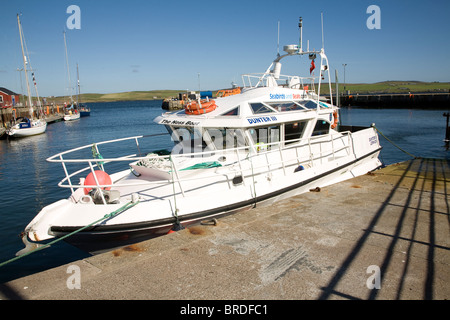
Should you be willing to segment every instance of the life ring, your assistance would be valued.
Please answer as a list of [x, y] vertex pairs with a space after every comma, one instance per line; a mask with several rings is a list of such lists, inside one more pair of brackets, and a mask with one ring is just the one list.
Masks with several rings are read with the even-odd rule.
[[189, 103], [186, 107], [187, 109], [192, 110], [206, 109], [212, 106], [213, 105], [215, 105], [215, 101], [213, 100], [208, 100], [210, 101], [205, 100], [201, 100], [199, 105], [198, 101], [193, 101]]
[[206, 101], [208, 100], [203, 100], [198, 103], [197, 101], [193, 101], [187, 105], [186, 105], [185, 109], [185, 113], [188, 114], [192, 114], [196, 115], [208, 113], [216, 109], [217, 107], [214, 100]]
[[216, 109], [217, 105], [213, 104], [215, 105], [211, 105], [209, 108], [205, 108], [193, 110], [186, 109], [185, 112], [186, 114], [191, 115], [196, 115], [205, 114], [210, 112]]
[[334, 111], [333, 114], [333, 123], [331, 125], [331, 129], [335, 129], [337, 127], [338, 121], [338, 115], [337, 111]]

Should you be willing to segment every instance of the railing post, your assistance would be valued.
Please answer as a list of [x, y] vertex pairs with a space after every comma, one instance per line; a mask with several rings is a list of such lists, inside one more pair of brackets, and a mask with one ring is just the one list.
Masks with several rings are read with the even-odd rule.
[[308, 138], [309, 153], [310, 163], [311, 167], [313, 167], [313, 157], [314, 159], [311, 147], [311, 138]]
[[286, 177], [286, 172], [284, 160], [283, 158], [281, 144], [278, 149], [280, 154], [280, 157], [281, 161], [284, 174]]
[[238, 161], [241, 174], [244, 186], [246, 185], [243, 172], [241, 160], [239, 155], [238, 148], [235, 148], [235, 150]]
[[[181, 185], [181, 182], [178, 175], [178, 171], [173, 160], [172, 161], [172, 156], [169, 156], [169, 159], [172, 165], [173, 170], [175, 174], [176, 178], [177, 181], [181, 192], [184, 198], [185, 195], [183, 189]], [[176, 183], [175, 182], [172, 176], [172, 183]], [[175, 189], [174, 192], [175, 193]], [[173, 195], [175, 196], [175, 194]]]
[[94, 168], [91, 161], [89, 161], [89, 166], [91, 169], [91, 171], [93, 175], [94, 179], [96, 183], [96, 185], [100, 191], [100, 194], [104, 205], [105, 204], [106, 206], [107, 202], [104, 196], [102, 191], [101, 190], [100, 185], [96, 176], [95, 171], [94, 173]]
[[331, 137], [332, 152], [333, 156], [333, 160], [337, 159], [336, 158], [335, 154], [334, 141], [334, 134], [332, 134]]
[[138, 137], [135, 137], [135, 140], [136, 144], [139, 154], [140, 158], [142, 156], [141, 151], [139, 146]]
[[71, 180], [68, 173], [67, 169], [65, 165], [65, 162], [63, 160], [62, 155], [60, 155], [60, 159], [63, 167], [63, 169], [68, 180], [70, 185], [70, 188], [73, 196], [74, 193], [74, 189], [73, 189]]

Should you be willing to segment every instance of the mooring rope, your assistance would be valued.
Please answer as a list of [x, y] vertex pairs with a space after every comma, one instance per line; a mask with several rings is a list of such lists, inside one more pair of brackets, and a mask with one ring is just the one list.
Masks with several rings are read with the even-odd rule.
[[372, 124], [372, 127], [380, 134], [389, 142], [394, 146], [396, 147], [403, 152], [407, 154], [413, 158], [418, 158], [418, 157], [408, 152], [397, 145], [383, 134], [375, 125], [376, 124]]
[[65, 235], [50, 242], [46, 244], [36, 248], [33, 250], [11, 259], [4, 262], [0, 263], [0, 267], [20, 259], [33, 253], [49, 247], [50, 246], [73, 235], [90, 227], [106, 219], [111, 218], [118, 214], [123, 212], [138, 204], [140, 201], [132, 202], [131, 201], [126, 204], [118, 209], [91, 223], [70, 233]]
[[[103, 157], [98, 151], [96, 144], [94, 143], [91, 148], [93, 157], [97, 159], [103, 159]], [[100, 161], [101, 162], [96, 162], [97, 166], [98, 167], [102, 169], [104, 172], [104, 168], [103, 166], [104, 162]]]

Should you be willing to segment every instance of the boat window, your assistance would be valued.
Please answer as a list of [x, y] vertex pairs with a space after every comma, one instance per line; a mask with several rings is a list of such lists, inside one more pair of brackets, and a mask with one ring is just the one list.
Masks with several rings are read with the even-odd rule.
[[316, 109], [317, 107], [317, 103], [311, 100], [305, 101], [306, 100], [298, 102], [307, 108], [310, 109]]
[[252, 138], [253, 142], [257, 149], [257, 151], [264, 151], [271, 150], [279, 148], [280, 134], [280, 126], [269, 126], [271, 127], [266, 127], [252, 128], [248, 130]]
[[239, 107], [237, 107], [225, 113], [220, 115], [221, 116], [235, 116], [239, 115]]
[[172, 131], [171, 135], [175, 145], [172, 151], [172, 153], [178, 154], [191, 153], [206, 151], [208, 147], [205, 141], [203, 140], [200, 128], [190, 127], [172, 127]]
[[246, 145], [244, 133], [242, 129], [226, 128], [206, 128], [205, 131], [205, 135], [204, 139], [210, 144], [210, 148], [213, 148], [218, 150], [234, 148], [243, 147]]
[[307, 121], [300, 121], [298, 122], [290, 123], [286, 123], [285, 126], [284, 139], [286, 144], [297, 142], [298, 142], [302, 135], [306, 126]]
[[252, 110], [253, 114], [270, 113], [275, 111], [265, 105], [261, 103], [250, 103], [250, 106]]
[[330, 127], [330, 123], [327, 121], [322, 119], [318, 119], [314, 128], [312, 135], [313, 136], [328, 134]]
[[293, 102], [284, 102], [282, 103], [270, 103], [270, 106], [279, 111], [280, 112], [284, 112], [297, 110], [301, 110], [305, 109], [301, 106]]

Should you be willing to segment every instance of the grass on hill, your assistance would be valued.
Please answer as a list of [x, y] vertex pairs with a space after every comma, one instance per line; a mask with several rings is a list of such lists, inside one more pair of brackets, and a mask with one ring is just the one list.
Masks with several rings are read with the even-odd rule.
[[[377, 93], [409, 93], [444, 92], [450, 92], [450, 82], [432, 82], [410, 81], [385, 81], [371, 84], [364, 83], [360, 84], [345, 84], [345, 90], [349, 90], [351, 94], [352, 93], [366, 94]], [[344, 84], [340, 82], [339, 87], [339, 92], [342, 93], [344, 92]], [[325, 86], [323, 93], [329, 93], [328, 86]], [[332, 84], [332, 89], [334, 93], [335, 90], [335, 84]]]
[[[446, 92], [450, 92], [450, 82], [432, 82], [410, 81], [386, 81], [370, 84], [366, 83], [356, 84], [347, 83], [345, 86], [346, 91], [349, 90], [351, 94], [393, 93]], [[178, 92], [183, 92], [186, 90], [153, 90], [149, 91], [135, 91], [103, 94], [99, 93], [89, 93], [81, 94], [81, 101], [86, 103], [91, 102], [133, 101], [134, 100], [150, 100], [163, 99], [173, 97], [178, 97]], [[48, 102], [54, 102], [61, 104], [68, 100], [67, 97], [48, 98]], [[327, 84], [323, 83], [321, 87], [321, 94], [329, 94], [329, 88]], [[339, 87], [339, 93], [344, 93], [344, 84], [340, 82]], [[335, 84], [332, 82], [332, 87], [333, 95], [335, 92]]]
[[[87, 103], [92, 102], [102, 102], [123, 101], [146, 100], [154, 100], [163, 99], [171, 97], [178, 97], [178, 93], [184, 90], [153, 90], [151, 91], [136, 91], [104, 94], [98, 93], [89, 93], [81, 94], [80, 97], [81, 102]], [[55, 101], [55, 102], [63, 105], [65, 101], [69, 101], [67, 97], [63, 97], [59, 96], [61, 97], [50, 98], [47, 100], [51, 102]], [[73, 98], [76, 99], [76, 97]]]

